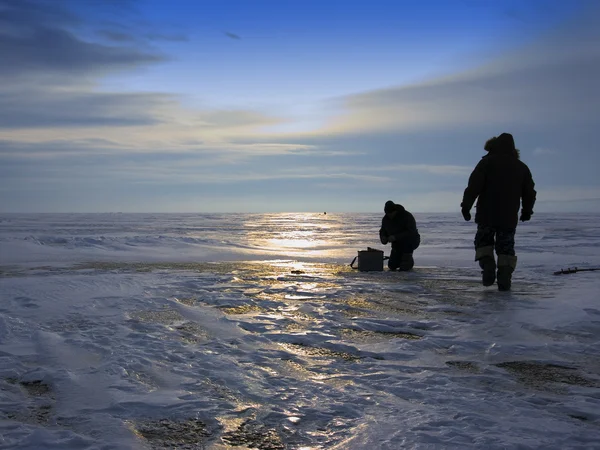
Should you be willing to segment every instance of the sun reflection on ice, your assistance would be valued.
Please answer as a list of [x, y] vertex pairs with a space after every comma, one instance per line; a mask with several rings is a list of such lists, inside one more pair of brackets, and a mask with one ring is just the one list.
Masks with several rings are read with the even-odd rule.
[[[262, 219], [267, 221], [262, 226], [252, 225], [248, 235], [251, 245], [268, 252], [283, 253], [292, 257], [300, 257], [305, 256], [334, 257], [341, 244], [331, 237], [336, 235], [336, 229], [342, 228], [339, 223], [329, 220], [323, 214], [309, 213], [291, 213], [289, 214], [278, 214], [268, 215]], [[275, 230], [267, 233], [266, 229]]]

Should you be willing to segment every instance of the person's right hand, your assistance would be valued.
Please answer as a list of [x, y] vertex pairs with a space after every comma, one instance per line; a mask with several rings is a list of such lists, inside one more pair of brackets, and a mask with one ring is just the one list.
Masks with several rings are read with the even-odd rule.
[[471, 219], [471, 214], [469, 210], [465, 208], [464, 207], [461, 211], [462, 214], [465, 221], [470, 221]]
[[524, 212], [522, 211], [521, 213], [520, 220], [523, 222], [529, 221], [531, 218], [531, 216], [532, 214], [528, 212]]

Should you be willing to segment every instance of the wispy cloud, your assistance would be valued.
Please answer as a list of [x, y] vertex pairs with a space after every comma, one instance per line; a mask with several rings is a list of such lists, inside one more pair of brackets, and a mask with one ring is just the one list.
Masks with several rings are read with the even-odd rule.
[[149, 33], [138, 35], [117, 29], [103, 29], [96, 31], [97, 35], [110, 41], [118, 43], [127, 43], [140, 42], [145, 40], [158, 41], [183, 42], [189, 41], [188, 37], [182, 34], [173, 34]]
[[[498, 127], [519, 125], [533, 127], [563, 125], [585, 122], [592, 123], [600, 113], [600, 32], [595, 23], [591, 20], [578, 23], [516, 52], [511, 53], [479, 68], [411, 85], [386, 88], [344, 96], [331, 100], [341, 112], [331, 117], [328, 123], [320, 129], [308, 134], [325, 135], [366, 132], [411, 131], [494, 125]], [[594, 7], [589, 16], [599, 18], [598, 9]]]
[[196, 155], [203, 164], [228, 163], [229, 159], [241, 162], [248, 158], [291, 155], [299, 157], [328, 157], [343, 156], [347, 153], [334, 151], [320, 151], [317, 147], [309, 145], [282, 143], [271, 143], [235, 144], [224, 142], [185, 140], [157, 141], [118, 140], [99, 138], [45, 139], [47, 133], [43, 133], [39, 140], [0, 140], [0, 158], [23, 159], [55, 159], [59, 161], [66, 156], [72, 158], [105, 155], [121, 156], [126, 155]]
[[[111, 43], [94, 42], [82, 37], [78, 30], [82, 25], [80, 19], [64, 8], [67, 2], [47, 2], [40, 0], [0, 0], [0, 133], [0, 139], [23, 139], [20, 130], [27, 129], [40, 140], [56, 140], [55, 136], [68, 128], [70, 138], [80, 141], [99, 139], [106, 133], [105, 128], [128, 128], [127, 132], [115, 132], [111, 139], [120, 141], [126, 149], [133, 141], [151, 148], [161, 135], [163, 141], [199, 139], [221, 141], [227, 133], [246, 131], [259, 127], [281, 123], [282, 119], [246, 109], [195, 110], [183, 107], [176, 96], [157, 92], [108, 92], [98, 89], [98, 82], [104, 76], [126, 70], [134, 70], [166, 61], [167, 57], [149, 44], [151, 40], [164, 39], [175, 40], [176, 36], [144, 31], [138, 34], [115, 30], [104, 30], [99, 33]], [[115, 6], [122, 7], [121, 2], [115, 2]]]
[[[63, 162], [43, 165], [6, 165], [0, 173], [5, 180], [18, 179], [31, 185], [67, 185], [75, 181], [111, 180], [117, 183], [139, 184], [165, 186], [184, 185], [220, 185], [279, 180], [289, 181], [294, 180], [329, 180], [350, 180], [355, 183], [359, 182], [373, 184], [388, 184], [393, 180], [388, 175], [357, 172], [355, 168], [334, 167], [315, 169], [304, 167], [279, 167], [275, 170], [267, 171], [261, 169], [260, 165], [245, 163], [238, 163], [226, 169], [222, 167], [215, 167], [214, 161], [205, 162], [202, 158], [187, 158], [172, 161], [160, 158], [153, 161], [123, 158], [117, 160], [102, 158], [95, 158], [94, 164], [90, 164], [89, 160], [69, 158]], [[69, 179], [62, 176], [66, 167], [70, 173]]]
[[533, 154], [537, 156], [553, 155], [558, 153], [555, 150], [547, 148], [539, 147], [538, 147], [533, 150]]
[[588, 200], [596, 200], [600, 199], [600, 187], [596, 186], [557, 186], [555, 187], [539, 189], [538, 192], [538, 203], [557, 202], [570, 202]]
[[459, 176], [468, 175], [472, 169], [471, 167], [454, 165], [441, 165], [419, 164], [407, 164], [405, 165], [393, 165], [380, 168], [377, 170], [409, 172], [440, 175]]
[[112, 46], [86, 41], [76, 35], [74, 31], [79, 20], [65, 9], [60, 2], [46, 2], [29, 0], [17, 1], [0, 0], [0, 58], [3, 62], [0, 66], [0, 76], [4, 79], [27, 77], [33, 81], [47, 81], [52, 77], [56, 83], [68, 85], [76, 77], [101, 74], [116, 70], [129, 69], [145, 64], [158, 62], [164, 60], [164, 56], [158, 53], [134, 47]]
[[102, 93], [78, 90], [33, 88], [16, 90], [9, 92], [0, 89], [0, 129], [15, 130], [30, 128], [42, 128], [121, 127], [148, 125], [154, 125], [165, 120], [166, 111], [176, 103], [170, 96], [162, 94], [114, 93]]
[[238, 164], [225, 170], [216, 171], [209, 166], [205, 165], [202, 159], [187, 159], [179, 162], [167, 164], [155, 163], [131, 163], [114, 166], [110, 170], [114, 175], [119, 174], [129, 180], [149, 184], [162, 184], [166, 182], [170, 184], [194, 184], [199, 185], [206, 184], [215, 185], [277, 180], [351, 180], [355, 182], [378, 183], [388, 183], [393, 180], [387, 175], [357, 172], [356, 168], [340, 167], [279, 167], [269, 171], [261, 170], [260, 165], [252, 164]]

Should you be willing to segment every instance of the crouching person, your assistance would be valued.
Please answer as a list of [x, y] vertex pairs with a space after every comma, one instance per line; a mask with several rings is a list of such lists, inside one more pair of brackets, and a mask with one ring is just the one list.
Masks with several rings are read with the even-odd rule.
[[420, 238], [414, 217], [411, 213], [406, 210], [402, 205], [396, 204], [392, 201], [386, 201], [384, 209], [385, 215], [382, 220], [381, 230], [379, 231], [381, 244], [385, 245], [389, 242], [392, 248], [388, 262], [388, 266], [390, 270], [394, 270], [407, 271], [412, 269], [414, 265], [413, 252], [420, 246]]

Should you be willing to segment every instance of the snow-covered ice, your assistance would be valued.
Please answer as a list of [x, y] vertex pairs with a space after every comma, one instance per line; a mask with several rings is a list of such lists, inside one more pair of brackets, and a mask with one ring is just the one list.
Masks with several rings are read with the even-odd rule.
[[536, 214], [530, 223], [520, 224], [517, 233], [518, 267], [510, 293], [480, 286], [478, 269], [473, 260], [474, 223], [465, 223], [459, 215], [416, 215], [423, 242], [415, 254], [416, 267], [412, 273], [361, 273], [348, 267], [357, 251], [369, 247], [384, 248], [378, 241], [379, 214], [98, 214], [16, 215], [0, 214], [0, 448], [45, 449], [257, 448], [261, 449], [600, 448], [600, 271], [553, 276], [560, 268], [600, 266], [600, 215], [559, 216]]

